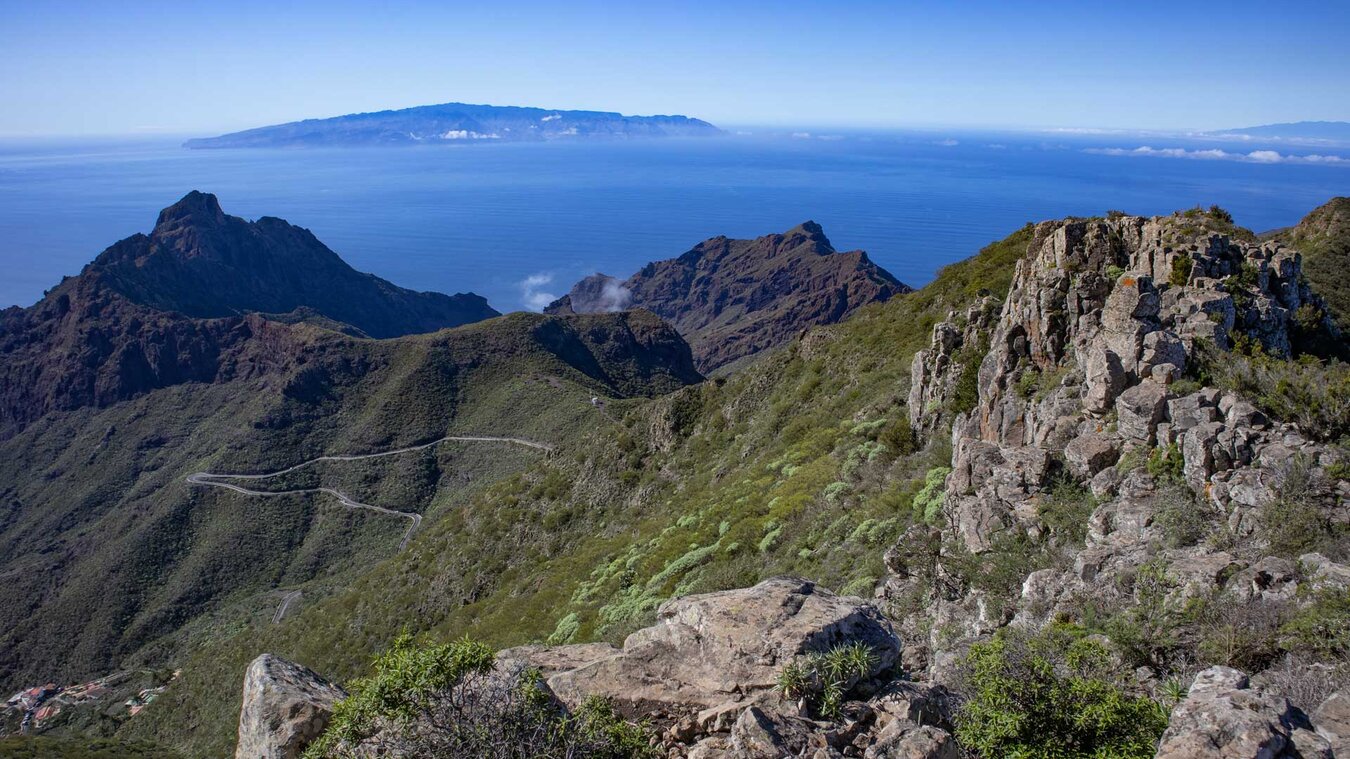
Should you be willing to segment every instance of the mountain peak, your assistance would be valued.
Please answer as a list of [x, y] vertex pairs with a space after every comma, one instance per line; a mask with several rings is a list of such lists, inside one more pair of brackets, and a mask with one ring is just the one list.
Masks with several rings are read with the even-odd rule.
[[136, 234], [100, 253], [89, 269], [100, 281], [139, 305], [196, 318], [226, 317], [251, 312], [279, 315], [308, 308], [328, 319], [346, 324], [373, 338], [434, 331], [499, 315], [479, 296], [413, 292], [355, 270], [307, 230], [273, 217], [254, 222], [225, 214], [214, 194], [194, 190], [161, 212], [151, 235]]
[[807, 220], [784, 233], [784, 242], [793, 247], [803, 244], [815, 244], [824, 248], [822, 252], [827, 254], [834, 252], [833, 247], [825, 234], [821, 225], [811, 220]]
[[156, 224], [156, 230], [180, 226], [218, 226], [224, 223], [226, 217], [215, 194], [192, 190], [177, 202], [161, 211]]
[[700, 370], [708, 372], [747, 356], [780, 345], [812, 326], [835, 323], [868, 303], [885, 300], [911, 290], [859, 251], [837, 254], [818, 223], [808, 220], [782, 233], [746, 240], [717, 237], [704, 241], [677, 258], [650, 263], [623, 282], [599, 273], [579, 281], [568, 294], [545, 309], [549, 313], [592, 313], [634, 308], [645, 308], [670, 321], [690, 343]]

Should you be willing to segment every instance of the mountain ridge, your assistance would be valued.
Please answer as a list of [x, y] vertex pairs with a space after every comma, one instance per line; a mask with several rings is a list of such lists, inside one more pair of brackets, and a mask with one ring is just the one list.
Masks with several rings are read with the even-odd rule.
[[413, 292], [351, 268], [308, 231], [269, 216], [252, 223], [223, 213], [214, 195], [194, 191], [162, 212], [151, 234], [136, 234], [110, 246], [74, 277], [66, 278], [30, 308], [13, 307], [0, 312], [0, 437], [7, 436], [50, 411], [107, 405], [157, 388], [261, 371], [272, 363], [271, 357], [255, 354], [247, 347], [251, 339], [270, 332], [255, 314], [278, 313], [277, 321], [312, 322], [360, 336], [390, 337], [463, 325], [499, 315], [479, 296]]
[[883, 301], [912, 290], [869, 259], [864, 250], [836, 251], [817, 222], [807, 221], [782, 233], [741, 241], [722, 236], [707, 239], [676, 258], [648, 263], [625, 281], [597, 273], [578, 282], [569, 293], [545, 308], [546, 313], [595, 313], [642, 306], [673, 323], [691, 345], [701, 371], [711, 371], [788, 341], [807, 327], [838, 322], [868, 303]]

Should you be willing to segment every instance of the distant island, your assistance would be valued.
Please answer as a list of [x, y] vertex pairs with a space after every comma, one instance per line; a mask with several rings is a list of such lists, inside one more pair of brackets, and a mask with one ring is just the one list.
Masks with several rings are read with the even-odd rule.
[[190, 139], [183, 146], [192, 149], [267, 147], [337, 147], [379, 145], [456, 144], [703, 136], [720, 135], [722, 131], [708, 122], [680, 115], [628, 116], [613, 112], [561, 110], [521, 107], [450, 103], [308, 120], [256, 128], [215, 137]]
[[1350, 122], [1338, 121], [1298, 121], [1300, 122], [1281, 123], [1222, 130], [1210, 133], [1216, 136], [1236, 136], [1273, 139], [1343, 142], [1350, 142]]

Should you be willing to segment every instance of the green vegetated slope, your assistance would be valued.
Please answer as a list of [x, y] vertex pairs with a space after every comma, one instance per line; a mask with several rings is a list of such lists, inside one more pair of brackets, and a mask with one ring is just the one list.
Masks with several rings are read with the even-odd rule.
[[[0, 444], [0, 675], [0, 685], [11, 691], [36, 682], [81, 680], [145, 661], [163, 662], [251, 623], [269, 623], [279, 588], [306, 588], [308, 604], [394, 552], [408, 523], [396, 517], [342, 508], [325, 496], [298, 495], [264, 498], [186, 484], [184, 477], [193, 471], [262, 472], [280, 469], [323, 454], [376, 452], [427, 442], [453, 432], [514, 436], [548, 442], [602, 424], [610, 411], [592, 406], [592, 396], [614, 399], [665, 393], [698, 379], [686, 346], [673, 330], [648, 313], [561, 318], [519, 314], [437, 333], [380, 341], [357, 339], [308, 325], [270, 326], [256, 338], [272, 367], [212, 384], [186, 382], [104, 408], [51, 413]], [[322, 464], [291, 476], [293, 482], [340, 487], [364, 502], [431, 515], [452, 511], [486, 485], [539, 461], [543, 452], [497, 443], [447, 445], [381, 459]], [[270, 481], [259, 489], [294, 487]]]
[[122, 732], [175, 745], [195, 756], [227, 755], [233, 744], [244, 667], [260, 652], [274, 652], [342, 680], [364, 673], [369, 657], [406, 630], [436, 641], [468, 634], [497, 646], [534, 642], [614, 641], [652, 621], [658, 604], [676, 595], [749, 585], [766, 576], [794, 572], [844, 592], [868, 594], [883, 573], [882, 553], [912, 521], [915, 496], [951, 458], [943, 438], [921, 447], [905, 420], [911, 356], [927, 344], [933, 324], [987, 294], [1004, 295], [1031, 234], [1029, 226], [944, 271], [925, 289], [865, 308], [845, 323], [815, 330], [724, 379], [710, 381], [579, 424], [577, 439], [561, 439], [558, 454], [475, 494], [469, 502], [428, 525], [404, 553], [379, 563], [349, 588], [306, 607], [278, 626], [256, 618], [225, 640], [212, 640], [183, 661], [183, 677]]
[[1280, 239], [1301, 252], [1303, 256], [1304, 272], [1314, 290], [1323, 297], [1342, 331], [1350, 329], [1350, 197], [1337, 197], [1308, 214], [1298, 225], [1280, 234]]

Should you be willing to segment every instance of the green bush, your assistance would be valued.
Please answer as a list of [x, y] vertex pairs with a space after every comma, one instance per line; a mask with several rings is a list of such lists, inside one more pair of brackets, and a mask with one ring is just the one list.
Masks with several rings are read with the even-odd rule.
[[846, 696], [857, 686], [874, 675], [878, 660], [874, 652], [862, 641], [836, 646], [823, 653], [817, 652], [798, 657], [783, 667], [778, 674], [778, 689], [786, 698], [805, 701], [811, 712], [827, 719], [838, 719]]
[[1183, 252], [1172, 260], [1169, 275], [1169, 284], [1179, 287], [1184, 286], [1188, 284], [1193, 265], [1193, 261], [1191, 257], [1188, 253]]
[[1271, 417], [1296, 424], [1306, 434], [1323, 441], [1337, 441], [1350, 436], [1350, 366], [1335, 360], [1323, 362], [1308, 354], [1293, 361], [1267, 356], [1256, 347], [1225, 352], [1208, 343], [1198, 341], [1188, 370], [1202, 383], [1232, 390], [1246, 398]]
[[1308, 651], [1321, 656], [1343, 658], [1350, 654], [1350, 595], [1341, 590], [1325, 589], [1315, 593], [1311, 603], [1299, 610], [1280, 630], [1283, 649], [1291, 651]]
[[914, 496], [912, 504], [914, 519], [936, 526], [940, 519], [945, 500], [944, 490], [946, 477], [950, 474], [952, 468], [945, 466], [937, 466], [927, 471], [922, 489]]
[[895, 454], [899, 456], [906, 456], [916, 452], [920, 447], [920, 442], [917, 435], [911, 425], [907, 415], [902, 413], [896, 420], [888, 425], [879, 435], [878, 440], [884, 444]]
[[1150, 453], [1145, 466], [1148, 473], [1157, 480], [1163, 483], [1179, 484], [1184, 482], [1184, 457], [1176, 444], [1170, 444], [1164, 447], [1154, 448]]
[[1318, 493], [1327, 489], [1320, 481], [1320, 473], [1306, 455], [1296, 455], [1287, 463], [1277, 489], [1277, 498], [1261, 506], [1258, 513], [1261, 536], [1268, 542], [1268, 552], [1273, 555], [1294, 558], [1309, 552], [1335, 552], [1337, 539], [1345, 530], [1331, 521], [1319, 502]]
[[1213, 514], [1205, 514], [1203, 505], [1197, 501], [1191, 489], [1179, 484], [1174, 484], [1160, 491], [1155, 502], [1153, 522], [1162, 530], [1165, 545], [1170, 548], [1179, 548], [1195, 545], [1202, 539], [1215, 518]]
[[399, 637], [390, 649], [375, 659], [373, 675], [353, 682], [350, 696], [336, 704], [328, 729], [305, 753], [306, 759], [319, 759], [356, 756], [356, 746], [376, 736], [381, 748], [408, 759], [427, 758], [467, 759], [485, 756], [548, 759], [583, 756], [605, 759], [652, 758], [659, 756], [645, 728], [622, 721], [607, 701], [591, 697], [570, 714], [548, 693], [537, 670], [497, 671], [494, 651], [483, 644], [467, 639], [430, 647], [417, 647], [407, 635]]
[[1014, 757], [1025, 759], [1068, 759], [1080, 757], [1131, 759], [1152, 757], [1158, 740], [1168, 720], [1162, 708], [1150, 699], [1128, 694], [1110, 665], [1109, 654], [1102, 644], [1074, 629], [1048, 628], [1037, 635], [1028, 637], [1002, 632], [990, 642], [974, 644], [964, 661], [966, 701], [956, 716], [956, 736], [964, 748], [983, 758]]

